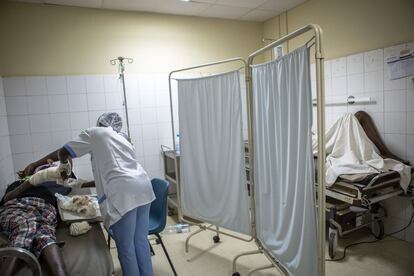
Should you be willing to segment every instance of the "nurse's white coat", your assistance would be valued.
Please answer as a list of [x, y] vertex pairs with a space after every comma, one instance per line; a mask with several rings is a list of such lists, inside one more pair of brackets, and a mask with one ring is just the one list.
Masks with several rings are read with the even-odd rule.
[[100, 209], [104, 219], [104, 224], [107, 229], [121, 218], [127, 212], [137, 207], [145, 205], [153, 201], [155, 198], [150, 180], [145, 171], [137, 161], [134, 147], [123, 137], [116, 132], [110, 127], [92, 127], [81, 132], [79, 136], [65, 144], [64, 147], [70, 154], [74, 158], [82, 156], [86, 154], [91, 154], [91, 159], [98, 197], [100, 204]]

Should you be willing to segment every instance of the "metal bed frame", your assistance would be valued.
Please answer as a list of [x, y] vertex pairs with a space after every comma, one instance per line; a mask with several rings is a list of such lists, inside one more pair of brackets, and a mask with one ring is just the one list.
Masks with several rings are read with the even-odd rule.
[[[256, 57], [286, 42], [309, 32], [313, 33], [312, 37], [306, 44], [308, 48], [315, 47], [316, 78], [317, 98], [317, 114], [318, 146], [319, 157], [318, 160], [318, 171], [325, 171], [325, 108], [324, 85], [324, 59], [322, 45], [322, 31], [319, 25], [310, 24], [286, 35], [249, 55], [247, 64], [242, 58], [235, 58], [194, 66], [173, 71], [169, 75], [169, 86], [172, 130], [174, 155], [176, 151], [173, 106], [171, 82], [171, 76], [175, 73], [209, 66], [238, 61], [242, 62], [245, 68], [247, 103], [248, 133], [248, 146], [249, 150], [248, 154], [250, 169], [250, 200], [251, 230], [252, 228], [251, 239], [247, 240], [228, 233], [219, 231], [218, 226], [215, 230], [208, 226], [198, 225], [200, 228], [187, 239], [186, 245], [190, 237], [204, 230], [210, 230], [228, 236], [246, 241], [254, 240], [259, 250], [246, 252], [238, 255], [233, 259], [233, 276], [241, 275], [237, 271], [236, 263], [239, 257], [256, 254], [264, 254], [272, 264], [251, 270], [248, 275], [256, 271], [269, 268], [274, 267], [284, 274], [289, 275], [288, 271], [284, 267], [265, 245], [257, 238], [256, 231], [256, 219], [254, 183], [254, 169], [253, 127], [252, 83], [251, 79], [253, 62]], [[325, 276], [325, 230], [325, 211], [326, 207], [325, 196], [325, 177], [318, 177], [318, 256], [319, 254], [318, 265], [319, 275]], [[180, 178], [178, 174], [176, 176], [177, 188], [178, 214], [179, 220], [189, 223], [194, 224], [194, 222], [183, 217], [181, 206], [180, 191]], [[175, 165], [175, 171], [178, 172], [177, 165], [177, 159], [175, 155], [174, 161]]]
[[[381, 239], [385, 236], [383, 219], [387, 216], [386, 209], [380, 205], [381, 201], [400, 195], [404, 193], [400, 185], [400, 177], [399, 173], [395, 171], [385, 172], [379, 174], [374, 177], [366, 184], [339, 179], [330, 187], [326, 187], [326, 195], [328, 199], [328, 205], [326, 211], [329, 221], [328, 252], [331, 259], [334, 259], [339, 238], [365, 227], [371, 227], [371, 230], [377, 239]], [[411, 171], [413, 175], [414, 167]]]
[[[379, 174], [370, 180], [370, 182], [366, 185], [360, 184], [357, 182], [351, 182], [339, 180], [330, 187], [326, 187], [326, 195], [333, 198], [355, 206], [369, 206], [370, 204], [374, 204], [399, 194], [403, 192], [399, 184], [400, 178], [399, 174], [394, 171]], [[382, 181], [382, 178], [387, 178]]]
[[43, 276], [40, 264], [38, 260], [33, 253], [32, 253], [25, 249], [16, 247], [6, 247], [4, 248], [0, 248], [0, 259], [7, 258], [16, 258], [21, 260], [25, 262], [31, 271], [33, 275], [34, 276]]
[[[216, 236], [213, 237], [213, 241], [216, 243], [220, 241], [220, 234], [241, 240], [246, 242], [250, 242], [254, 239], [252, 237], [248, 239], [238, 236], [234, 235], [230, 233], [221, 231], [217, 225], [209, 224], [211, 225], [205, 225], [200, 221], [195, 218], [191, 218], [183, 215], [181, 203], [181, 196], [180, 177], [178, 168], [178, 164], [176, 147], [175, 138], [174, 115], [173, 103], [172, 94], [172, 87], [171, 83], [172, 79], [172, 75], [181, 72], [202, 68], [223, 64], [230, 63], [240, 62], [243, 66], [237, 70], [244, 69], [247, 77], [247, 65], [245, 60], [239, 57], [203, 64], [189, 67], [176, 70], [170, 72], [168, 77], [169, 85], [170, 104], [171, 118], [172, 132], [173, 142], [173, 147], [174, 163], [176, 175], [177, 203], [177, 207], [178, 217], [179, 221], [185, 222], [193, 225], [195, 224], [200, 228], [189, 235], [186, 240], [185, 245], [185, 251], [188, 252], [189, 250], [189, 240], [194, 236], [198, 234], [203, 231], [207, 230], [215, 232]], [[250, 205], [252, 201], [250, 198]], [[253, 227], [251, 227], [252, 231], [253, 233]]]

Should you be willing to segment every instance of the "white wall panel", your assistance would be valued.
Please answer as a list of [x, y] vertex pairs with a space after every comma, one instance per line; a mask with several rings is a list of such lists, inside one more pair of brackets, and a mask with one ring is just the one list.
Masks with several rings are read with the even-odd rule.
[[[20, 169], [29, 163], [62, 145], [85, 128], [96, 125], [97, 118], [104, 112], [118, 112], [125, 119], [123, 108], [123, 96], [118, 75], [108, 75], [50, 76], [16, 78], [12, 77], [5, 78], [5, 97], [0, 97], [0, 108], [7, 108], [10, 112], [4, 111], [4, 120], [0, 120], [2, 124], [7, 124], [7, 114], [10, 126], [5, 129], [10, 129], [15, 140], [12, 149], [7, 150], [13, 157], [15, 167]], [[137, 152], [137, 157], [151, 177], [162, 176], [162, 163], [159, 159], [161, 144], [172, 146], [170, 115], [170, 103], [168, 89], [168, 79], [166, 74], [142, 74], [138, 75], [127, 75], [126, 82], [130, 125], [132, 140]], [[80, 177], [90, 179], [92, 175], [89, 158], [76, 160], [74, 168], [76, 174]]]
[[[14, 168], [12, 155], [10, 143], [10, 134], [5, 102], [5, 94], [4, 87], [9, 87], [7, 88], [16, 91], [20, 95], [25, 95], [25, 89], [24, 80], [21, 78], [11, 78], [7, 83], [3, 84], [4, 79], [0, 77], [0, 198], [2, 197], [7, 187], [15, 178], [14, 172], [15, 172]], [[14, 134], [27, 132], [28, 125], [27, 116], [21, 116], [19, 117], [14, 117], [14, 118], [12, 123], [17, 127], [12, 129]]]

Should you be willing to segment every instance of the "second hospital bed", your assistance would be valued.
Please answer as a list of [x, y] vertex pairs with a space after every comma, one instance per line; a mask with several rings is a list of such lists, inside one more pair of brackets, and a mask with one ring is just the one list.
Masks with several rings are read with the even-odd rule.
[[[329, 243], [329, 254], [330, 258], [334, 258], [339, 237], [355, 231], [364, 227], [370, 227], [376, 238], [381, 239], [384, 237], [384, 228], [383, 219], [386, 215], [386, 210], [380, 203], [387, 199], [403, 194], [404, 192], [400, 185], [400, 174], [395, 171], [390, 171], [374, 174], [358, 175], [348, 175], [340, 176], [334, 184], [326, 188], [326, 208], [329, 231], [328, 241]], [[381, 157], [394, 159], [400, 161], [405, 164], [410, 165], [408, 161], [403, 160], [390, 152], [381, 139], [370, 116], [362, 111], [358, 111], [355, 115], [368, 137], [374, 144], [378, 150]], [[412, 176], [414, 172], [414, 167], [410, 167]]]

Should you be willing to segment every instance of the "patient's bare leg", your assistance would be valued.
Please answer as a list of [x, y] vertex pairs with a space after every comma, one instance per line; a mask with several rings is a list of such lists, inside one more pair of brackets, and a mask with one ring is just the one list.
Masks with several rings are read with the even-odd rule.
[[41, 260], [46, 264], [48, 269], [51, 276], [64, 276], [68, 275], [66, 271], [65, 264], [64, 265], [62, 254], [59, 248], [56, 244], [52, 244], [47, 246], [42, 250], [42, 252], [40, 256]]

